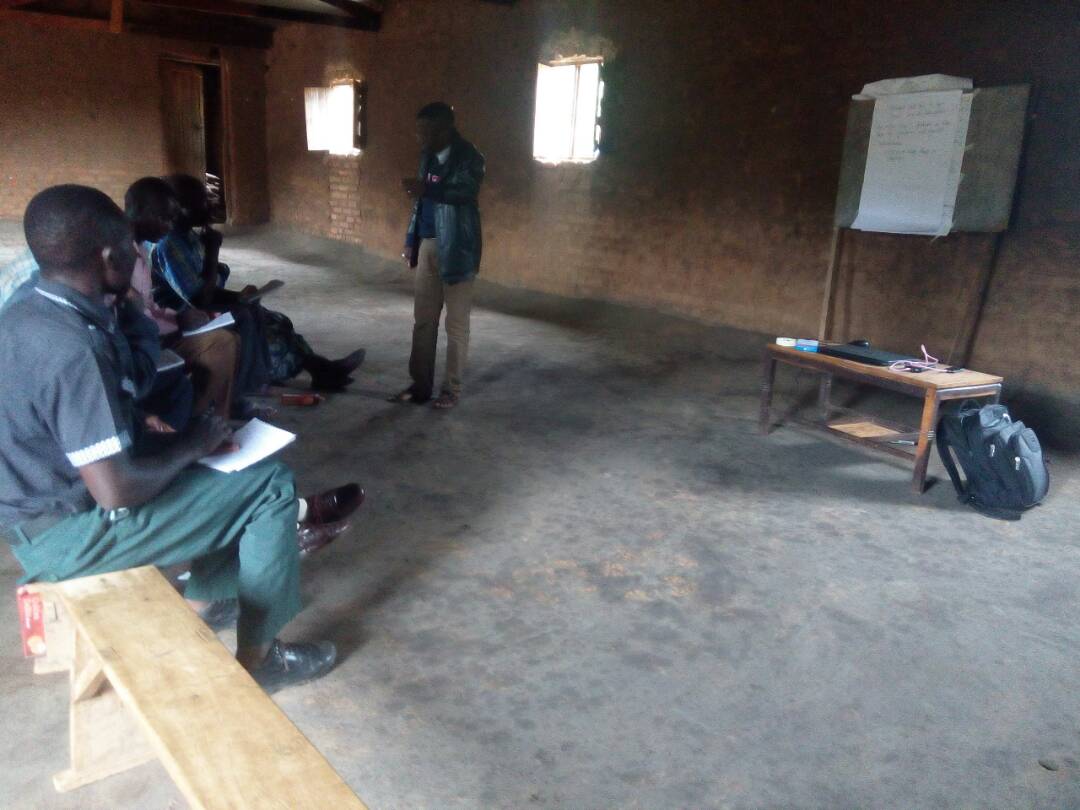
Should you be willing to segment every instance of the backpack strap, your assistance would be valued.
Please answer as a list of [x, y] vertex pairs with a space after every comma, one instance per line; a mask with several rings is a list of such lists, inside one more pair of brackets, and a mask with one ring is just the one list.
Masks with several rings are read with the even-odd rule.
[[965, 503], [970, 502], [970, 496], [964, 483], [961, 478], [951, 451], [951, 444], [949, 437], [949, 431], [946, 427], [945, 418], [941, 418], [937, 426], [935, 436], [940, 458], [953, 484], [960, 502]]

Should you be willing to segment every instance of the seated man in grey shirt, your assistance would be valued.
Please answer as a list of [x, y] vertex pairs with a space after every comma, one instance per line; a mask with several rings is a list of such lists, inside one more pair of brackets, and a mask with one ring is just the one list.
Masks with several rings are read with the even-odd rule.
[[[6, 380], [0, 399], [0, 529], [26, 573], [22, 581], [56, 581], [148, 564], [163, 566], [192, 560], [185, 595], [197, 610], [230, 603], [237, 606], [238, 661], [269, 691], [326, 674], [337, 656], [332, 643], [283, 644], [275, 636], [300, 610], [297, 524], [299, 507], [291, 471], [273, 460], [228, 475], [194, 464], [228, 439], [228, 426], [216, 416], [206, 416], [155, 456], [140, 455], [132, 450], [135, 388], [121, 359], [124, 349], [114, 315], [105, 305], [105, 296], [126, 294], [136, 257], [130, 226], [119, 208], [103, 193], [83, 186], [57, 186], [41, 192], [28, 204], [24, 224], [27, 241], [42, 271], [34, 294], [12, 304], [0, 321], [0, 379]], [[304, 508], [326, 516], [335, 499], [322, 496]]]

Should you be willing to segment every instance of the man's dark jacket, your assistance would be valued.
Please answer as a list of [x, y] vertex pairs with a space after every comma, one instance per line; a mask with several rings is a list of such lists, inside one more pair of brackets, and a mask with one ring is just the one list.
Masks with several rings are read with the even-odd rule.
[[[435, 221], [438, 244], [440, 276], [445, 283], [453, 284], [473, 278], [479, 271], [482, 249], [482, 237], [478, 200], [479, 190], [485, 174], [485, 159], [479, 151], [455, 131], [441, 182], [427, 187], [424, 195], [435, 203]], [[422, 200], [416, 200], [406, 238], [406, 245], [410, 250], [410, 267], [417, 267], [420, 241], [417, 237]], [[421, 156], [418, 178], [425, 180], [431, 156], [425, 151]]]

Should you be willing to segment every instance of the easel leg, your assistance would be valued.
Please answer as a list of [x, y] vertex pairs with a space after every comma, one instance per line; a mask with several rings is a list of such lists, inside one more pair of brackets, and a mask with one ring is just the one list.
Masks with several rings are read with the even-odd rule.
[[144, 763], [156, 757], [142, 733], [108, 682], [95, 653], [76, 634], [70, 680], [71, 685], [70, 710], [70, 746], [71, 768], [54, 776], [54, 786], [58, 792], [65, 792], [116, 774]]
[[925, 488], [925, 481], [933, 439], [933, 434], [936, 428], [939, 401], [937, 391], [927, 390], [924, 399], [924, 404], [916, 450], [914, 471], [912, 485], [916, 494], [922, 494]]
[[763, 377], [761, 391], [761, 398], [759, 422], [759, 434], [764, 435], [769, 434], [772, 396], [777, 362], [771, 355], [766, 355], [763, 368]]
[[819, 392], [818, 403], [820, 415], [823, 421], [827, 422], [831, 415], [831, 403], [830, 399], [833, 381], [833, 376], [830, 374], [822, 374], [819, 384]]
[[949, 364], [966, 365], [971, 359], [977, 340], [990, 287], [1001, 256], [1005, 233], [1002, 231], [995, 234], [991, 253], [988, 263], [977, 276], [966, 311], [961, 317], [961, 325], [947, 358]]
[[819, 319], [818, 340], [828, 340], [831, 328], [831, 322], [833, 302], [835, 296], [836, 278], [840, 257], [842, 229], [838, 226], [834, 226], [829, 251], [829, 261], [827, 269], [821, 314]]

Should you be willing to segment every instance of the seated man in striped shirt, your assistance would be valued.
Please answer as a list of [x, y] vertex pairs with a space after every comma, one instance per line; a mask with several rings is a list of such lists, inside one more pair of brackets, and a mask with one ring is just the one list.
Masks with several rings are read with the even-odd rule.
[[359, 349], [337, 360], [331, 360], [316, 353], [285, 315], [245, 301], [245, 295], [256, 291], [252, 285], [238, 293], [224, 288], [230, 271], [218, 260], [223, 236], [210, 226], [210, 204], [205, 184], [192, 176], [180, 174], [167, 178], [180, 204], [180, 213], [169, 233], [155, 245], [152, 256], [156, 301], [182, 312], [191, 306], [210, 311], [230, 310], [237, 320], [245, 344], [261, 340], [266, 346], [244, 346], [245, 351], [266, 349], [269, 382], [282, 383], [305, 371], [311, 375], [312, 388], [330, 391], [345, 389], [352, 381], [351, 375], [364, 360], [364, 349]]
[[240, 354], [240, 336], [232, 331], [223, 329], [185, 337], [183, 332], [200, 328], [210, 319], [207, 315], [194, 307], [186, 308], [182, 313], [158, 304], [153, 300], [150, 249], [168, 233], [179, 213], [179, 204], [171, 188], [161, 178], [147, 177], [134, 182], [125, 193], [125, 211], [132, 225], [139, 256], [132, 278], [132, 287], [139, 295], [147, 308], [147, 313], [156, 323], [162, 345], [180, 355], [191, 374], [194, 385], [193, 413], [200, 414], [212, 407], [223, 419], [230, 416], [234, 402], [234, 383], [237, 377]]

